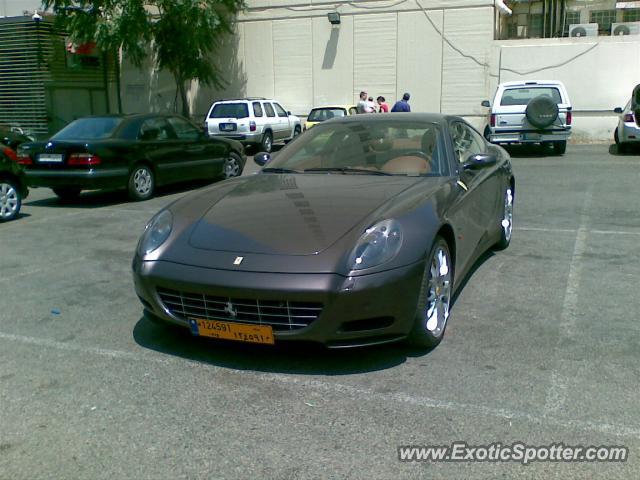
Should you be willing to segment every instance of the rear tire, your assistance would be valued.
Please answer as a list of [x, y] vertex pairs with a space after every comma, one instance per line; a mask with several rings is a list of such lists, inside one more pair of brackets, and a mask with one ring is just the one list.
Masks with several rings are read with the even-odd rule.
[[81, 189], [76, 187], [67, 187], [65, 188], [53, 188], [53, 192], [58, 196], [60, 200], [65, 201], [72, 201], [77, 199], [80, 195]]
[[406, 339], [407, 343], [415, 347], [431, 349], [438, 345], [442, 340], [447, 323], [453, 290], [454, 267], [448, 245], [442, 237], [437, 236], [427, 259], [420, 289], [413, 328]]
[[505, 250], [510, 244], [513, 227], [513, 217], [514, 193], [512, 186], [510, 185], [505, 189], [503, 207], [503, 213], [499, 223], [500, 233], [500, 240], [495, 244], [494, 249], [497, 250]]
[[559, 155], [563, 155], [566, 151], [567, 143], [566, 139], [562, 141], [557, 141], [553, 142], [553, 146], [555, 154]]
[[149, 166], [142, 164], [136, 164], [130, 174], [127, 186], [129, 197], [135, 201], [141, 201], [146, 200], [152, 197], [155, 189], [155, 178], [153, 172]]
[[20, 188], [14, 181], [6, 179], [0, 179], [0, 223], [3, 222], [15, 219], [18, 215], [21, 207], [22, 197]]
[[616, 144], [618, 153], [628, 153], [629, 149], [627, 144], [622, 142], [620, 142], [617, 127], [614, 133], [614, 140]]
[[267, 131], [263, 136], [261, 144], [261, 150], [267, 153], [271, 153], [273, 145], [273, 136], [271, 132]]
[[228, 179], [233, 178], [241, 175], [243, 168], [241, 159], [239, 155], [234, 152], [230, 152], [224, 162], [223, 166], [222, 179]]

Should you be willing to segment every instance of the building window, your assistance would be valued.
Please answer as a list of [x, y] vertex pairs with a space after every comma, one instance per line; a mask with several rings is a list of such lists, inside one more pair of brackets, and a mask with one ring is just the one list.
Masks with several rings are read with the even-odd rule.
[[624, 9], [623, 12], [623, 17], [622, 21], [625, 22], [635, 22], [640, 21], [640, 8], [634, 8], [632, 9]]
[[528, 33], [528, 38], [541, 38], [543, 35], [543, 14], [529, 14]]
[[564, 36], [569, 36], [569, 30], [571, 25], [579, 24], [581, 16], [579, 11], [568, 11], [565, 15], [565, 19]]
[[598, 31], [599, 35], [610, 35], [611, 29], [611, 24], [616, 21], [616, 12], [615, 8], [610, 10], [595, 10], [590, 12], [590, 23], [598, 23]]

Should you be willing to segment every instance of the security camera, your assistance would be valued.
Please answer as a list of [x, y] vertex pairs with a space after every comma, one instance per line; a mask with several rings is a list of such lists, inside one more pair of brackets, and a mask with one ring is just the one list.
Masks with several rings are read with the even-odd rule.
[[32, 17], [32, 20], [36, 22], [40, 22], [43, 18], [38, 12], [36, 9]]

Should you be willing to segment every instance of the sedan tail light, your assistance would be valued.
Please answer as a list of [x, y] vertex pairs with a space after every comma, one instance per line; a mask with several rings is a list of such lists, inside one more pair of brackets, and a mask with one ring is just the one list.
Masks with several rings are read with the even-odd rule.
[[90, 166], [97, 165], [101, 163], [101, 159], [96, 155], [88, 153], [75, 153], [70, 156], [67, 163], [68, 165], [77, 166]]
[[2, 150], [5, 156], [6, 156], [11, 160], [17, 162], [18, 162], [18, 157], [15, 151], [9, 147], [4, 147]]
[[571, 125], [572, 123], [572, 112], [570, 111], [568, 111], [566, 115], [566, 123], [567, 125]]
[[496, 116], [495, 114], [491, 114], [490, 119], [490, 125], [491, 127], [495, 127], [496, 123]]
[[254, 121], [250, 121], [249, 128], [250, 126], [250, 131], [256, 131], [256, 123]]
[[635, 122], [634, 116], [632, 112], [625, 114], [623, 120], [627, 123], [631, 122], [631, 123]]

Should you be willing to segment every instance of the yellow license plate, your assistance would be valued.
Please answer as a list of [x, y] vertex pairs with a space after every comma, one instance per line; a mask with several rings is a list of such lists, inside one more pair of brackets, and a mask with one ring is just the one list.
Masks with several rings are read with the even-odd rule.
[[273, 330], [271, 326], [251, 325], [221, 321], [201, 319], [189, 319], [191, 331], [194, 335], [203, 336], [220, 339], [232, 340], [251, 343], [269, 344], [274, 345], [274, 341]]

